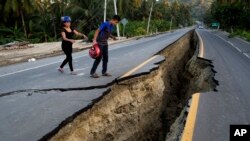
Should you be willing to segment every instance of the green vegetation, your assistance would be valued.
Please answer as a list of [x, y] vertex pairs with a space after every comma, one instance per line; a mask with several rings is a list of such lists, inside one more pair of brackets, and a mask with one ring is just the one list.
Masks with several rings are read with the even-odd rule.
[[[86, 34], [91, 38], [93, 36], [93, 32], [100, 24], [103, 21], [104, 1], [96, 0], [23, 0], [2, 0], [0, 4], [0, 16], [3, 18], [0, 21], [0, 44], [3, 44], [17, 40], [20, 41], [28, 41], [33, 43], [42, 42], [58, 41], [61, 37], [60, 32], [61, 32], [60, 19], [61, 16], [66, 15], [71, 16], [72, 20], [72, 25], [78, 30]], [[181, 26], [190, 26], [193, 22], [190, 12], [190, 6], [176, 1], [171, 3], [167, 0], [117, 0], [117, 5], [118, 13], [122, 18], [126, 18], [129, 22], [126, 26], [125, 35], [130, 37], [134, 36], [147, 34], [147, 23], [152, 3], [153, 3], [153, 9], [149, 32], [166, 31], [170, 29], [170, 22], [172, 19], [172, 29]], [[107, 0], [107, 20], [113, 16], [114, 10], [113, 0]], [[123, 28], [121, 24], [120, 28], [122, 34]]]
[[236, 30], [228, 36], [231, 37], [240, 36], [244, 38], [248, 41], [250, 41], [250, 32], [248, 31], [238, 29]]
[[249, 36], [250, 32], [250, 1], [248, 0], [215, 0], [212, 4], [211, 8], [207, 13], [205, 18], [205, 22], [209, 25], [211, 25], [211, 23], [216, 21], [220, 23], [220, 28], [221, 28], [229, 32], [230, 32], [230, 37], [237, 35], [245, 37], [248, 40], [250, 40]]
[[[181, 3], [186, 4], [184, 5], [189, 5], [191, 13], [191, 16], [195, 19], [201, 21], [202, 21], [205, 14], [206, 10], [210, 9], [210, 7], [212, 3], [215, 0], [177, 0]], [[168, 0], [171, 2], [177, 1], [175, 0]]]
[[[147, 29], [146, 31], [147, 26], [147, 22], [149, 22], [145, 20], [143, 21], [132, 21], [127, 24], [125, 30], [125, 35], [128, 37], [143, 35], [147, 34]], [[161, 32], [168, 31], [170, 28], [170, 21], [162, 20], [154, 20], [152, 21], [151, 21], [150, 25], [151, 27], [149, 31], [150, 33]], [[176, 28], [176, 24], [175, 24], [171, 27], [172, 29]]]

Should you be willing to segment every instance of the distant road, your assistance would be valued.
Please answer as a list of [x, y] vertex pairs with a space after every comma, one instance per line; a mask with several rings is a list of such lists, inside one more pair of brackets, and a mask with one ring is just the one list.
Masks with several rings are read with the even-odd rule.
[[198, 94], [199, 98], [194, 102], [198, 102], [198, 109], [196, 112], [197, 116], [195, 122], [193, 123], [195, 126], [194, 130], [192, 139], [195, 141], [229, 141], [229, 129], [230, 125], [235, 124], [250, 124], [250, 56], [250, 43], [237, 38], [229, 39], [225, 34], [221, 32], [213, 31], [202, 29], [197, 29], [198, 34], [201, 36], [203, 42], [204, 48], [204, 58], [212, 60], [214, 66], [214, 70], [218, 73], [215, 74], [215, 79], [219, 81], [219, 86], [217, 86], [218, 92], [210, 92]]

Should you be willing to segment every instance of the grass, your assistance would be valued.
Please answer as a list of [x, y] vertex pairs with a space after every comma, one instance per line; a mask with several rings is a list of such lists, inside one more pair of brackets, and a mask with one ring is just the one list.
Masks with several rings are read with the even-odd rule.
[[228, 36], [231, 37], [239, 36], [242, 37], [248, 41], [250, 41], [250, 31], [243, 30], [239, 29], [236, 29], [238, 30], [234, 30], [236, 31], [232, 33]]

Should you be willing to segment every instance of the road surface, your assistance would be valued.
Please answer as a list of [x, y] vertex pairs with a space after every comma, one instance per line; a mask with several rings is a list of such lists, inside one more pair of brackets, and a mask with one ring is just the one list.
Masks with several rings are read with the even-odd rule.
[[216, 70], [215, 79], [220, 83], [217, 87], [217, 92], [211, 92], [196, 94], [193, 99], [192, 102], [191, 110], [195, 108], [192, 107], [197, 107], [197, 111], [193, 110], [192, 114], [188, 117], [188, 121], [194, 121], [192, 122], [186, 122], [190, 124], [185, 127], [194, 126], [193, 133], [188, 134], [189, 138], [182, 138], [183, 140], [204, 141], [229, 141], [230, 133], [229, 131], [230, 125], [238, 124], [249, 125], [250, 123], [250, 63], [250, 43], [242, 40], [238, 38], [234, 38], [230, 39], [222, 32], [206, 30], [207, 29], [196, 29], [202, 40], [204, 49], [204, 55], [200, 57], [207, 59], [212, 60], [214, 67], [215, 72]]
[[[153, 57], [157, 53], [181, 37], [192, 29], [190, 28], [185, 28], [170, 33], [166, 33], [151, 37], [141, 38], [141, 39], [109, 46], [109, 63], [108, 70], [112, 75], [112, 77], [103, 77], [96, 79], [90, 78], [89, 73], [94, 60], [89, 57], [87, 50], [73, 54], [73, 63], [74, 67], [79, 74], [75, 76], [71, 75], [67, 66], [65, 69], [65, 74], [58, 73], [57, 69], [65, 57], [64, 55], [56, 57], [42, 59], [34, 62], [24, 63], [3, 67], [0, 70], [0, 138], [6, 141], [13, 141], [17, 140], [21, 141], [38, 140], [42, 138], [43, 136], [59, 127], [62, 122], [76, 113], [85, 109], [88, 105], [92, 104], [95, 99], [100, 98], [103, 94], [108, 89], [108, 85], [121, 76], [128, 75], [135, 75], [135, 73], [140, 73], [145, 72], [152, 68], [157, 67], [154, 63], [164, 60], [162, 56]], [[129, 71], [148, 59], [150, 61], [140, 69], [128, 74]], [[101, 63], [96, 73], [101, 73]]]

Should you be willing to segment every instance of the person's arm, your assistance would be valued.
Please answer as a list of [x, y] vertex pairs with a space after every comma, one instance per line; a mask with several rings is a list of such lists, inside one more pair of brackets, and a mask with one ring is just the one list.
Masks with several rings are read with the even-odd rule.
[[110, 37], [114, 40], [117, 40], [116, 36], [115, 36], [111, 34], [110, 33]]
[[93, 44], [96, 44], [97, 42], [97, 38], [100, 32], [104, 30], [107, 26], [107, 24], [105, 21], [104, 24], [103, 22], [95, 32], [93, 39]]
[[70, 42], [75, 43], [75, 40], [71, 39], [68, 39], [66, 36], [65, 32], [61, 32], [62, 39], [65, 41], [69, 41]]
[[85, 34], [81, 33], [76, 30], [73, 30], [74, 34], [76, 34], [76, 35], [84, 37], [86, 40], [88, 38]]
[[95, 32], [93, 39], [93, 44], [96, 44], [98, 42], [96, 41], [98, 36], [100, 32], [100, 31], [99, 27]]

